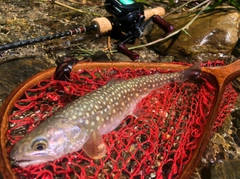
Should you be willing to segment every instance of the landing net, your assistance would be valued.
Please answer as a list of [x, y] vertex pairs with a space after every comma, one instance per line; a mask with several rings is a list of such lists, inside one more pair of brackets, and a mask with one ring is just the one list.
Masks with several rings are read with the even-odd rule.
[[[135, 110], [137, 114], [138, 118], [131, 116], [127, 117], [117, 129], [104, 136], [104, 139], [107, 145], [107, 155], [103, 158], [99, 160], [93, 160], [87, 157], [82, 150], [65, 156], [57, 160], [36, 166], [24, 168], [12, 166], [14, 172], [18, 178], [61, 179], [78, 178], [87, 179], [112, 179], [116, 178], [147, 179], [153, 178], [164, 179], [169, 179], [178, 178], [184, 166], [188, 163], [197, 144], [198, 139], [204, 132], [203, 128], [212, 105], [214, 97], [214, 89], [208, 81], [201, 84], [196, 84], [189, 82], [179, 82], [166, 85], [162, 88], [154, 91], [140, 102]], [[113, 68], [106, 70], [97, 69], [92, 71], [82, 70], [76, 73], [71, 73], [71, 82], [66, 82], [49, 79], [40, 81], [36, 87], [27, 90], [22, 98], [15, 103], [15, 107], [11, 115], [9, 116], [10, 126], [7, 132], [9, 143], [6, 150], [9, 152], [13, 145], [28, 132], [32, 130], [41, 122], [71, 101], [92, 91], [104, 85], [112, 78], [130, 79], [139, 76], [152, 74], [157, 72], [164, 73], [169, 73], [174, 71], [155, 69], [148, 70], [144, 69], [132, 69], [126, 68], [121, 70]], [[214, 126], [213, 131], [215, 131], [229, 114], [237, 97], [236, 93], [229, 84], [226, 88], [217, 119]]]

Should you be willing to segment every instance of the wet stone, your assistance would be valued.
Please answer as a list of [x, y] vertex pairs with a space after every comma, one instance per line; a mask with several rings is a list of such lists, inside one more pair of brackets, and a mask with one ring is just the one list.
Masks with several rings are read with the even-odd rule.
[[232, 52], [232, 55], [238, 58], [240, 58], [240, 41], [239, 39], [235, 47]]
[[[222, 7], [213, 11], [209, 11], [201, 15], [194, 21], [187, 30], [187, 33], [182, 32], [177, 39], [170, 39], [165, 42], [161, 44], [159, 43], [155, 45], [156, 49], [163, 54], [170, 54], [175, 56], [175, 61], [187, 61], [191, 62], [198, 61], [202, 61], [204, 62], [209, 60], [224, 59], [228, 59], [238, 40], [239, 33], [240, 15], [239, 11], [231, 7]], [[175, 26], [175, 30], [179, 29], [187, 24], [195, 15], [177, 14], [169, 15], [169, 16], [165, 18]], [[155, 25], [153, 29], [149, 35], [149, 40], [152, 41], [163, 37], [163, 31], [161, 30]]]

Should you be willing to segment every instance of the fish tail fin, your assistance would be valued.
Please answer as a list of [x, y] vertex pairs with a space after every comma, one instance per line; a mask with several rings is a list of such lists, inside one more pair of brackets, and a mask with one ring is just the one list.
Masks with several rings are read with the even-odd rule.
[[200, 78], [201, 72], [201, 62], [198, 62], [192, 66], [191, 67], [184, 70], [183, 69], [184, 80], [196, 80]]

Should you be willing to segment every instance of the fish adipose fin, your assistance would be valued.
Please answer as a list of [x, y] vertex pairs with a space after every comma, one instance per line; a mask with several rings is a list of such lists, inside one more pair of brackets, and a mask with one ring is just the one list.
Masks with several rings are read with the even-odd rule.
[[201, 62], [199, 62], [195, 64], [194, 65], [187, 69], [183, 70], [184, 78], [184, 80], [194, 80], [192, 81], [197, 80], [200, 78], [201, 74]]
[[90, 158], [95, 159], [100, 159], [105, 156], [106, 152], [107, 151], [106, 146], [101, 135], [100, 136], [99, 132], [93, 131], [90, 135], [90, 137], [86, 143], [84, 144], [82, 149], [84, 150], [84, 151]]

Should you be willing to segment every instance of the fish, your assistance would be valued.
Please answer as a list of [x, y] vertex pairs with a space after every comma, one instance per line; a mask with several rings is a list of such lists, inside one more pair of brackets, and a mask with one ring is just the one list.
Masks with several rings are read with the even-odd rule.
[[21, 138], [12, 148], [9, 155], [10, 159], [16, 163], [21, 167], [25, 167], [37, 165], [58, 159], [68, 154], [82, 150], [92, 159], [101, 159], [106, 155], [107, 147], [102, 137], [103, 135], [107, 134], [119, 126], [120, 124], [127, 116], [132, 115], [138, 103], [152, 91], [162, 87], [167, 84], [178, 81], [194, 80], [200, 77], [201, 73], [201, 68], [199, 64], [197, 64], [189, 68], [179, 72], [169, 73], [158, 73], [137, 77], [130, 79], [115, 79], [111, 80], [105, 85], [71, 102], [41, 123], [34, 129]]

